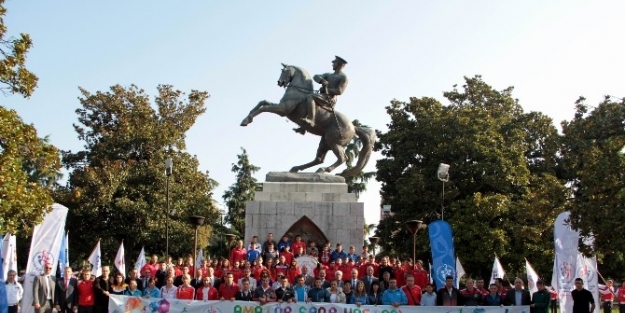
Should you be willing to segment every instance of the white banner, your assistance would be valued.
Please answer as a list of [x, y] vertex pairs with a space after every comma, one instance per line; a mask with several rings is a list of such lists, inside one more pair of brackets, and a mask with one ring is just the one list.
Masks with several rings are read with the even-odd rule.
[[530, 306], [482, 307], [462, 306], [454, 307], [441, 307], [403, 306], [396, 308], [389, 305], [381, 305], [375, 306], [363, 305], [359, 308], [355, 305], [332, 303], [269, 303], [262, 306], [257, 302], [233, 301], [205, 301], [153, 299], [115, 295], [110, 295], [108, 313], [143, 313], [147, 312], [158, 313], [272, 313], [336, 313], [340, 312], [357, 313], [457, 313], [468, 312], [491, 313], [530, 313]]
[[575, 288], [574, 283], [577, 271], [576, 269], [577, 261], [578, 249], [579, 233], [571, 229], [570, 225], [566, 222], [570, 216], [570, 212], [566, 211], [558, 215], [554, 227], [554, 238], [556, 261], [556, 272], [553, 274], [557, 276], [557, 288], [559, 296], [560, 312], [572, 312], [573, 300], [572, 302], [571, 291]]
[[25, 279], [23, 285], [24, 293], [22, 303], [29, 304], [22, 306], [21, 313], [33, 313], [35, 308], [31, 305], [33, 300], [33, 284], [35, 277], [43, 273], [43, 268], [46, 263], [51, 263], [54, 270], [58, 267], [58, 253], [60, 250], [62, 238], [65, 234], [65, 225], [68, 208], [56, 203], [52, 205], [52, 210], [44, 218], [43, 222], [34, 228], [26, 270]]
[[526, 270], [528, 285], [528, 289], [532, 295], [536, 292], [538, 291], [538, 289], [536, 285], [536, 283], [539, 278], [538, 274], [536, 272], [531, 265], [527, 259], [526, 260]]
[[495, 279], [500, 278], [504, 279], [505, 273], [505, 272], [497, 256], [495, 256], [490, 280], [490, 284], [491, 284], [495, 283]]
[[13, 270], [17, 272], [17, 264], [16, 241], [16, 236], [11, 234], [7, 233], [4, 238], [2, 244], [2, 258], [4, 259], [3, 268], [2, 266], [3, 277], [6, 279], [8, 271]]
[[595, 313], [599, 313], [601, 309], [599, 293], [598, 277], [596, 255], [590, 258], [586, 258], [582, 253], [578, 253], [577, 264], [577, 277], [583, 279], [584, 284], [584, 288], [588, 289], [592, 293], [594, 297], [595, 303]]

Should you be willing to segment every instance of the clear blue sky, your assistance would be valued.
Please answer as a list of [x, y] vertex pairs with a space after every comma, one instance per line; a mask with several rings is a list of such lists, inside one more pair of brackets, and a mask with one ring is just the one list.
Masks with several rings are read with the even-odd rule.
[[[5, 21], [10, 33], [28, 32], [34, 41], [34, 47], [28, 57], [28, 67], [40, 77], [39, 87], [29, 100], [13, 96], [2, 98], [2, 104], [17, 110], [24, 120], [35, 125], [41, 136], [49, 135], [53, 144], [64, 150], [78, 150], [82, 146], [73, 130], [79, 85], [92, 92], [117, 84], [135, 84], [154, 95], [158, 84], [171, 84], [184, 91], [195, 89], [208, 91], [212, 96], [207, 103], [207, 111], [188, 133], [188, 150], [199, 157], [202, 170], [207, 170], [221, 184], [215, 194], [219, 203], [224, 190], [235, 181], [230, 169], [241, 147], [247, 148], [252, 163], [262, 168], [256, 177], [262, 182], [267, 171], [280, 171], [313, 160], [319, 137], [297, 135], [290, 130], [295, 125], [275, 115], [260, 115], [247, 129], [238, 126], [249, 110], [260, 100], [278, 101], [284, 90], [276, 86], [281, 62], [301, 66], [313, 74], [330, 71], [334, 55], [340, 55], [349, 62], [345, 70], [351, 81], [336, 107], [350, 118], [384, 131], [389, 120], [384, 108], [393, 99], [428, 96], [444, 101], [442, 93], [463, 82], [463, 77], [481, 74], [486, 82], [498, 89], [515, 86], [514, 94], [526, 111], [542, 111], [558, 123], [573, 116], [574, 101], [581, 95], [587, 96], [589, 104], [594, 105], [607, 94], [625, 98], [624, 72], [625, 1], [249, 1], [50, 1], [6, 0], [7, 14]], [[377, 223], [379, 206], [379, 183], [371, 182], [364, 196], [367, 223]], [[335, 157], [328, 156], [326, 164], [333, 162]], [[374, 159], [367, 168], [374, 170]]]

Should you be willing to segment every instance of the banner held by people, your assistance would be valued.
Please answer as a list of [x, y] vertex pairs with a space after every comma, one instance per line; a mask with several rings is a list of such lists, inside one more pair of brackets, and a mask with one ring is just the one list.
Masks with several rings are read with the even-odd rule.
[[259, 302], [251, 301], [203, 301], [187, 300], [181, 301], [173, 299], [154, 299], [116, 295], [110, 295], [108, 313], [143, 313], [147, 312], [162, 313], [182, 312], [187, 313], [206, 313], [216, 312], [225, 313], [229, 312], [240, 313], [267, 312], [350, 312], [354, 313], [363, 312], [377, 312], [426, 313], [468, 312], [491, 313], [525, 313], [530, 312], [530, 306], [510, 306], [502, 307], [496, 306], [492, 307], [482, 306], [478, 307], [470, 306], [457, 307], [417, 306], [402, 306], [398, 308], [388, 305], [379, 305], [375, 306], [363, 305], [359, 307], [353, 304], [333, 303], [285, 303], [271, 302], [261, 306]]

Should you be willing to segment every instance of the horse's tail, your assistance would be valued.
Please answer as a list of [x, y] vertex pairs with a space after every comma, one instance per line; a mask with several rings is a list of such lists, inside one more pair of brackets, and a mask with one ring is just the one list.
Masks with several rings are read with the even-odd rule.
[[369, 161], [373, 148], [375, 142], [377, 138], [376, 134], [374, 130], [370, 128], [357, 126], [355, 129], [356, 134], [362, 142], [362, 147], [359, 153], [358, 157], [357, 164], [353, 167], [344, 171], [338, 175], [345, 177], [349, 177], [354, 176], [361, 172]]

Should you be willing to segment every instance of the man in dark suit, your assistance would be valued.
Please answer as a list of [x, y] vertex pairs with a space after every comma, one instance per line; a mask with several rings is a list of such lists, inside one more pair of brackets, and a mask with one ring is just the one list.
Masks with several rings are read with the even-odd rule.
[[35, 278], [33, 286], [33, 305], [36, 313], [52, 313], [53, 305], [54, 301], [55, 287], [55, 278], [52, 274], [53, 264], [47, 261], [44, 265], [44, 273], [36, 278]]
[[516, 278], [514, 284], [515, 288], [507, 291], [503, 304], [506, 306], [512, 306], [531, 305], [531, 297], [530, 292], [526, 289], [524, 289], [524, 284], [522, 278]]
[[64, 277], [59, 279], [56, 283], [55, 290], [55, 302], [54, 300], [55, 309], [60, 313], [72, 313], [77, 311], [78, 307], [77, 279], [72, 276], [72, 271], [71, 267], [66, 267], [64, 271]]
[[368, 293], [371, 292], [371, 285], [374, 281], [379, 283], [379, 279], [378, 278], [374, 276], [374, 270], [373, 266], [368, 266], [366, 269], [366, 275], [360, 278], [360, 280], [364, 282], [365, 287], [365, 291]]

